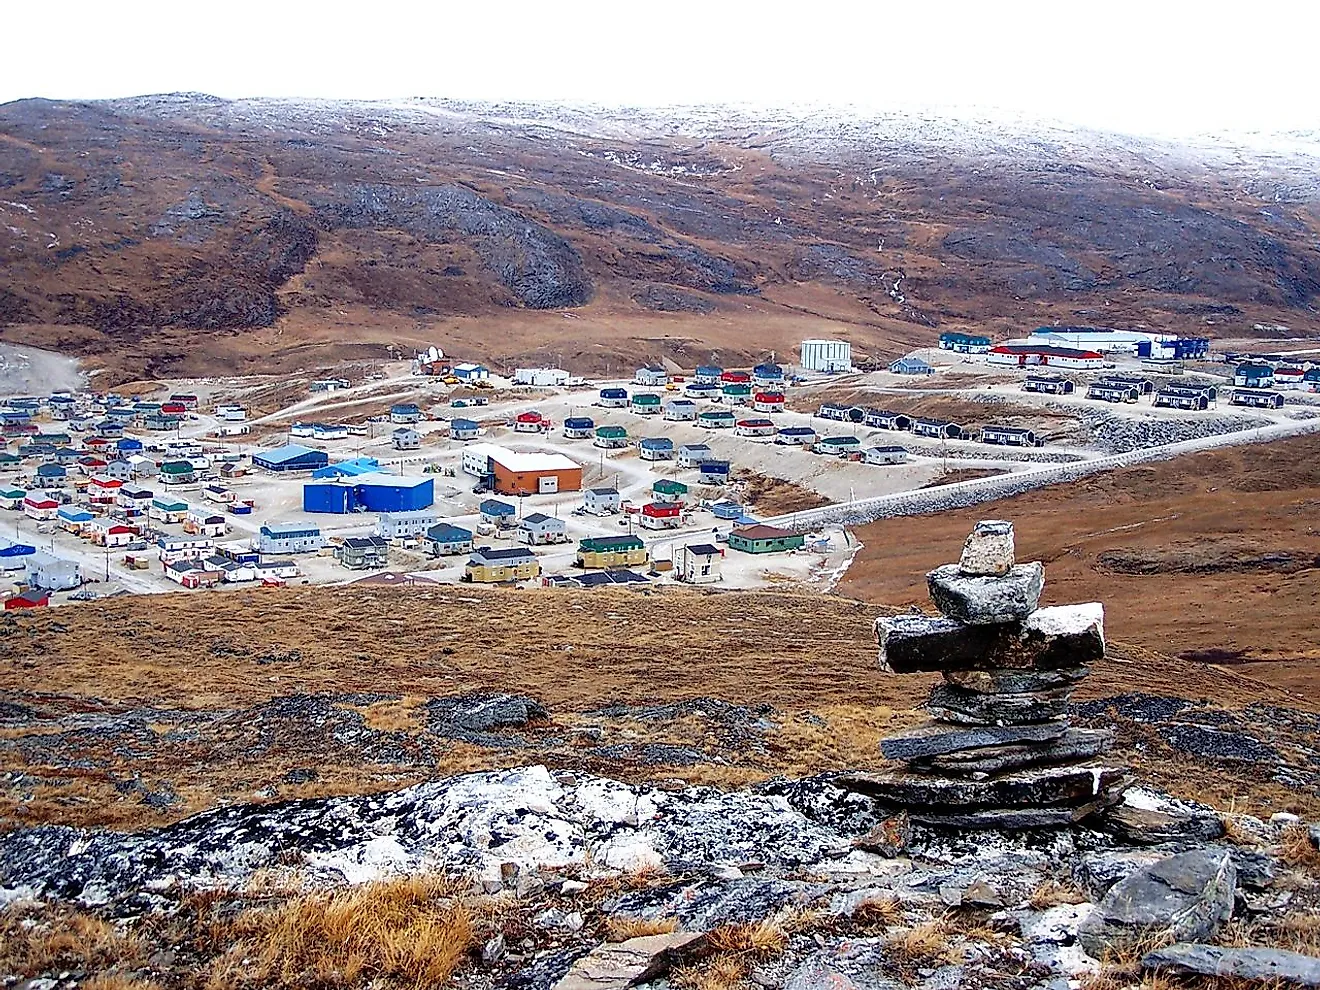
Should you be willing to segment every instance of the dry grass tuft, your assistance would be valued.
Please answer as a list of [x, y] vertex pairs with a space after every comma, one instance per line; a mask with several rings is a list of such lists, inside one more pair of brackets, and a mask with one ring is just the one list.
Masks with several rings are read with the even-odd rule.
[[750, 963], [740, 956], [718, 956], [704, 963], [682, 967], [674, 972], [671, 984], [684, 990], [742, 990], [746, 985], [750, 969]]
[[855, 921], [865, 926], [890, 927], [901, 924], [905, 917], [902, 903], [896, 896], [863, 902], [856, 908], [852, 916]]
[[677, 919], [671, 917], [651, 919], [612, 917], [605, 920], [603, 936], [607, 942], [618, 942], [637, 937], [671, 933], [676, 931], [678, 927]]
[[890, 936], [885, 943], [887, 953], [898, 967], [905, 969], [936, 966], [960, 962], [961, 953], [952, 942], [952, 930], [946, 919], [933, 919]]
[[765, 959], [779, 955], [788, 947], [789, 931], [780, 918], [767, 918], [757, 922], [725, 925], [708, 932], [707, 944], [716, 955], [733, 955], [757, 959]]
[[1028, 906], [1035, 910], [1045, 910], [1056, 906], [1068, 904], [1081, 904], [1088, 900], [1086, 894], [1073, 884], [1050, 880], [1043, 883], [1032, 892], [1027, 902]]
[[1258, 837], [1243, 826], [1241, 822], [1241, 816], [1230, 812], [1222, 814], [1220, 818], [1224, 831], [1224, 839], [1236, 845], [1246, 847], [1254, 847], [1260, 844]]
[[1283, 830], [1280, 840], [1280, 856], [1289, 865], [1303, 868], [1309, 871], [1320, 871], [1320, 852], [1311, 841], [1308, 827], [1294, 823]]
[[149, 951], [141, 939], [109, 922], [79, 912], [61, 911], [51, 917], [42, 917], [38, 905], [14, 906], [0, 915], [0, 973], [24, 976], [34, 976], [51, 971], [78, 970], [93, 972], [140, 965]]
[[122, 974], [98, 974], [81, 983], [81, 990], [160, 990], [160, 985], [152, 981], [133, 976]]

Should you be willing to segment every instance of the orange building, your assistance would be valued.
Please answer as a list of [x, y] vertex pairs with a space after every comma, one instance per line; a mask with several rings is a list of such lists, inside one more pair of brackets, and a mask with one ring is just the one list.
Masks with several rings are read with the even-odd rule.
[[564, 491], [577, 491], [582, 489], [582, 467], [566, 455], [551, 453], [526, 453], [501, 450], [490, 454], [494, 491], [507, 495], [532, 494], [546, 494]]

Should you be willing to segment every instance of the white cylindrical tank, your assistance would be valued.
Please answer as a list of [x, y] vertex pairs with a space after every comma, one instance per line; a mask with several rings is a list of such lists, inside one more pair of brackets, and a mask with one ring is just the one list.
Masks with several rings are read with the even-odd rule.
[[804, 340], [800, 346], [801, 366], [804, 370], [827, 372], [851, 370], [852, 365], [850, 344], [844, 341], [826, 340]]

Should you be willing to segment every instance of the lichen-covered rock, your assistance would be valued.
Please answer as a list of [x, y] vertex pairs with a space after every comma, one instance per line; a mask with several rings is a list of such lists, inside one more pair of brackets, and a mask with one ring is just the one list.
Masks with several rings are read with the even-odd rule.
[[1004, 575], [1014, 566], [1015, 560], [1014, 530], [1011, 522], [999, 520], [984, 520], [977, 523], [965, 543], [958, 566], [959, 570], [965, 575]]
[[905, 732], [884, 738], [880, 745], [882, 755], [889, 759], [900, 760], [912, 760], [995, 746], [1048, 742], [1059, 739], [1068, 729], [1067, 722], [1057, 721], [1039, 724], [994, 726], [967, 726], [933, 722], [923, 724]]
[[1272, 987], [1281, 986], [1307, 988], [1320, 988], [1320, 959], [1292, 951], [1256, 947], [1238, 948], [1181, 943], [1148, 952], [1142, 959], [1142, 966], [1145, 970], [1183, 976], [1198, 976], [1235, 981], [1246, 981]]
[[1066, 711], [1070, 693], [1068, 688], [1008, 694], [989, 694], [971, 691], [945, 683], [933, 686], [925, 708], [933, 717], [961, 724], [990, 725], [1009, 725], [1044, 722], [1060, 718]]
[[1012, 566], [1006, 573], [995, 575], [970, 575], [963, 572], [958, 565], [945, 565], [928, 572], [927, 579], [931, 601], [945, 616], [970, 625], [978, 625], [1022, 621], [1038, 608], [1044, 584], [1044, 568], [1039, 562]]
[[1152, 939], [1168, 938], [1178, 941], [1202, 942], [1212, 939], [1231, 917], [1237, 885], [1236, 869], [1231, 855], [1224, 850], [1198, 849], [1166, 858], [1136, 872], [1112, 887], [1100, 902], [1096, 912], [1082, 927], [1078, 935], [1089, 953], [1098, 958], [1110, 951]]

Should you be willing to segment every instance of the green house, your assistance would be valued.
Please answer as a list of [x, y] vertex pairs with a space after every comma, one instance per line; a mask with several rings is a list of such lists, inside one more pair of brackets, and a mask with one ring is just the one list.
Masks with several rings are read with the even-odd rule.
[[731, 383], [723, 386], [722, 392], [725, 397], [732, 398], [745, 398], [750, 396], [752, 392], [752, 385], [736, 383]]
[[652, 492], [655, 500], [669, 502], [676, 501], [689, 493], [689, 487], [684, 483], [669, 479], [660, 479], [655, 482], [652, 488]]
[[626, 428], [620, 426], [604, 425], [596, 428], [595, 432], [594, 445], [605, 448], [619, 448], [628, 446], [628, 436]]
[[733, 529], [729, 537], [729, 547], [743, 552], [757, 554], [779, 552], [801, 548], [806, 540], [804, 535], [775, 527], [761, 524]]
[[5, 451], [0, 453], [0, 467], [8, 467], [20, 464], [22, 462], [22, 458], [15, 454], [10, 452]]
[[159, 472], [160, 481], [164, 484], [187, 484], [196, 481], [196, 470], [190, 462], [185, 460], [164, 462], [160, 467]]
[[7, 490], [0, 490], [0, 507], [8, 509], [17, 509], [21, 507], [23, 501], [26, 496], [26, 491], [19, 489], [11, 489]]
[[645, 414], [658, 414], [661, 409], [661, 399], [659, 395], [650, 393], [635, 393], [630, 400], [634, 412]]

